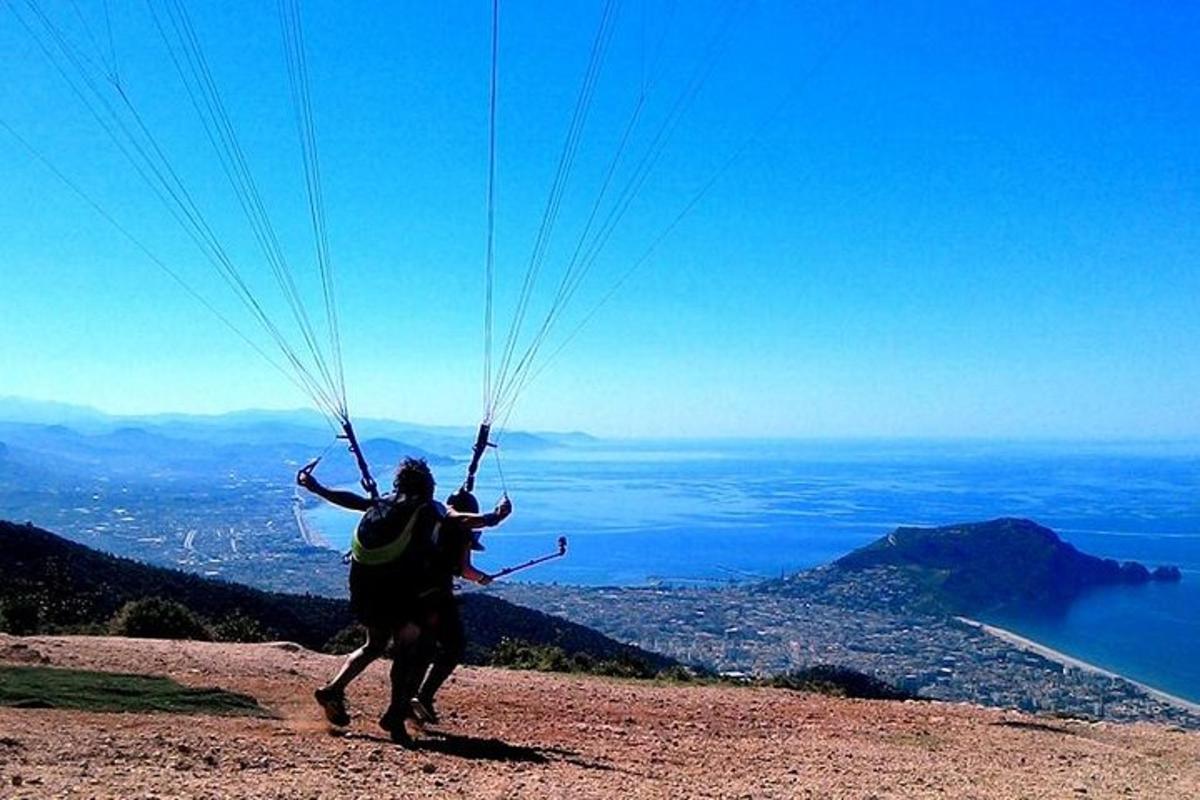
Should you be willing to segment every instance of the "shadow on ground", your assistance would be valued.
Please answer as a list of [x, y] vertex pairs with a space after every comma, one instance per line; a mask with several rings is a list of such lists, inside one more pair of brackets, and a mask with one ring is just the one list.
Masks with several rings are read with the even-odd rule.
[[548, 752], [538, 748], [511, 744], [495, 738], [483, 738], [447, 733], [439, 733], [417, 740], [415, 749], [451, 755], [472, 760], [484, 760], [519, 763], [544, 764], [549, 763]]
[[[415, 740], [412, 749], [473, 760], [546, 765], [557, 761], [588, 769], [606, 771], [614, 770], [614, 766], [585, 759], [576, 752], [556, 747], [535, 747], [512, 744], [496, 738], [475, 737], [426, 729], [425, 735]], [[363, 739], [392, 744], [390, 738], [374, 734], [354, 732], [330, 731], [332, 735], [348, 739]]]
[[1007, 727], [1073, 736], [1078, 734], [1076, 732], [1067, 728], [1046, 723], [1020, 720], [1004, 720], [991, 723], [994, 726]]

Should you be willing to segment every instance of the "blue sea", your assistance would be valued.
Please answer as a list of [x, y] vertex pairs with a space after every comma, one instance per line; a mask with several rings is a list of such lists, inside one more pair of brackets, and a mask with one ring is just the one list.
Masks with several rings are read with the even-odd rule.
[[[1079, 658], [1200, 703], [1200, 443], [899, 443], [809, 442], [612, 443], [534, 454], [502, 453], [500, 464], [485, 462], [477, 492], [485, 505], [507, 488], [517, 511], [503, 526], [484, 535], [487, 550], [475, 560], [490, 571], [554, 551], [558, 535], [569, 538], [569, 556], [520, 574], [523, 580], [585, 585], [683, 584], [754, 580], [824, 564], [902, 525], [935, 525], [1008, 516], [1028, 517], [1052, 528], [1082, 551], [1103, 557], [1180, 566], [1183, 582], [1099, 590], [1082, 597], [1061, 617], [991, 617], [991, 621]], [[310, 522], [337, 548], [346, 544], [356, 516], [321, 507], [310, 512]], [[448, 492], [462, 477], [442, 470], [441, 485]]]

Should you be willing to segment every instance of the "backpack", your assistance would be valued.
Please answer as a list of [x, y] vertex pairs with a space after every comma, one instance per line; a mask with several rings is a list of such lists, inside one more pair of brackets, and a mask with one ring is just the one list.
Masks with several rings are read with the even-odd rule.
[[382, 499], [365, 512], [356, 527], [350, 548], [351, 560], [361, 564], [374, 566], [427, 559], [432, 546], [431, 535], [433, 528], [437, 523], [432, 504], [428, 502], [417, 503]]

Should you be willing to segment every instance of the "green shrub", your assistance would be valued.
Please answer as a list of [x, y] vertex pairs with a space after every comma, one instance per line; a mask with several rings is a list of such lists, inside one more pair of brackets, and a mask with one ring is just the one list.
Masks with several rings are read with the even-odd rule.
[[207, 641], [212, 639], [211, 633], [205, 624], [190, 610], [180, 603], [157, 597], [150, 597], [128, 602], [117, 611], [109, 625], [110, 633], [118, 636], [163, 639], [187, 639]]
[[236, 611], [212, 625], [213, 638], [217, 641], [250, 643], [267, 641], [268, 635], [258, 620], [240, 611]]
[[624, 678], [653, 678], [654, 672], [647, 664], [631, 656], [622, 655], [611, 659], [599, 660], [589, 653], [581, 651], [569, 654], [561, 647], [555, 645], [535, 644], [523, 640], [504, 637], [494, 648], [488, 661], [489, 665], [507, 668], [541, 671], [581, 673]]
[[674, 665], [665, 669], [659, 671], [655, 677], [660, 680], [677, 683], [691, 683], [696, 681], [700, 676], [684, 665]]
[[523, 640], [503, 637], [491, 653], [490, 665], [515, 669], [560, 672], [571, 672], [572, 661], [561, 647], [550, 645], [536, 645]]
[[868, 699], [913, 699], [914, 695], [874, 677], [846, 667], [822, 664], [780, 675], [761, 681], [761, 685], [792, 690], [811, 692], [841, 697]]
[[110, 629], [107, 623], [92, 622], [72, 625], [65, 625], [53, 626], [48, 632], [58, 635], [85, 636], [105, 636], [110, 634]]
[[596, 658], [590, 654], [585, 652], [576, 652], [569, 657], [570, 671], [585, 673], [590, 673], [596, 668], [597, 662]]
[[14, 635], [22, 636], [35, 634], [41, 631], [43, 615], [41, 597], [27, 595], [8, 598], [0, 609], [0, 617], [3, 621], [0, 629]]
[[589, 673], [612, 677], [648, 679], [655, 676], [654, 671], [644, 661], [625, 655], [613, 659], [609, 659], [596, 663]]
[[322, 651], [329, 654], [342, 655], [352, 652], [362, 646], [366, 640], [366, 630], [362, 625], [354, 624], [342, 629], [327, 640], [322, 647]]

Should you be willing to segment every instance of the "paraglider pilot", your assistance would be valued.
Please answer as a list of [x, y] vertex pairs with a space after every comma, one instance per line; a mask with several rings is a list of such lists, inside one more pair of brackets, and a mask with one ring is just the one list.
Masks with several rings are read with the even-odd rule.
[[483, 514], [449, 510], [433, 499], [435, 481], [424, 459], [404, 458], [396, 472], [392, 491], [376, 501], [353, 492], [326, 488], [305, 468], [298, 473], [296, 483], [327, 501], [344, 508], [363, 512], [352, 539], [349, 582], [351, 610], [368, 632], [365, 644], [349, 655], [333, 679], [314, 693], [329, 722], [342, 727], [350, 723], [345, 700], [345, 687], [373, 661], [383, 655], [390, 640], [394, 645], [391, 671], [392, 701], [379, 723], [396, 742], [408, 746], [412, 743], [403, 723], [414, 713], [410, 704], [432, 658], [428, 637], [422, 636], [421, 626], [428, 614], [419, 595], [431, 585], [430, 572], [437, 557], [435, 542], [444, 523], [470, 530], [497, 525], [512, 512], [512, 504], [505, 496], [493, 511]]

